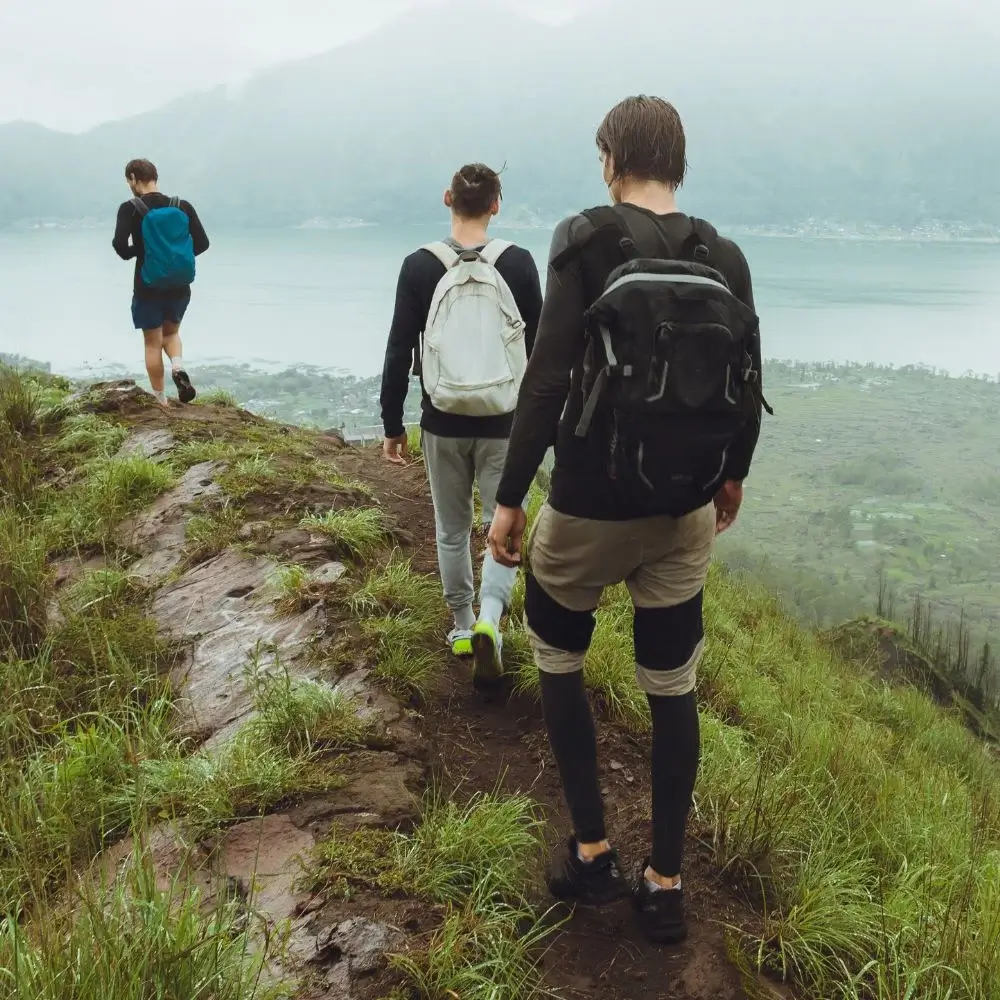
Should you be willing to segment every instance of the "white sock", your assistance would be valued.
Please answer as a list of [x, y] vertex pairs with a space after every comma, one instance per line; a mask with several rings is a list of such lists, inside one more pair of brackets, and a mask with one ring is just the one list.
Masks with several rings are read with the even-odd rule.
[[480, 615], [480, 619], [488, 622], [499, 628], [500, 621], [504, 612], [504, 604], [499, 598], [485, 596], [482, 600]]
[[167, 400], [165, 391], [155, 391], [154, 394], [157, 400], [161, 404], [166, 404]]
[[182, 357], [178, 356], [171, 359], [171, 364], [173, 372], [183, 369], [183, 362]]
[[646, 875], [645, 881], [650, 890], [654, 892], [661, 891], [672, 891], [681, 889], [681, 880], [679, 879], [675, 885], [669, 889], [652, 880]]
[[461, 631], [471, 631], [474, 627], [476, 623], [476, 619], [474, 611], [471, 605], [454, 612], [455, 627]]

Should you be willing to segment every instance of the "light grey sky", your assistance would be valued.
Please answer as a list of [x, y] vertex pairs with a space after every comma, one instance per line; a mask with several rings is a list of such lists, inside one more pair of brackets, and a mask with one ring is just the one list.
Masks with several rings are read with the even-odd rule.
[[[404, 10], [442, 5], [449, 0], [168, 0], [0, 0], [0, 122], [22, 119], [69, 131], [81, 131], [101, 122], [150, 110], [178, 96], [222, 84], [236, 84], [267, 66], [326, 51], [365, 34]], [[1000, 42], [1000, 0], [817, 0], [812, 5], [790, 0], [716, 0], [707, 19], [702, 5], [686, 0], [474, 0], [452, 0], [464, 4], [502, 5], [542, 21], [557, 22], [590, 7], [607, 7], [607, 17], [625, 21], [637, 2], [647, 30], [661, 32], [665, 40], [694, 26], [700, 45], [723, 39], [745, 46], [777, 46], [777, 72], [794, 60], [797, 48], [825, 51], [849, 66], [853, 47], [869, 48], [867, 58], [879, 62], [888, 49], [922, 59], [921, 48], [934, 54], [939, 31], [957, 23], [976, 33], [980, 43], [988, 36]], [[822, 17], [842, 22], [841, 36], [826, 40], [826, 27], [808, 27]]]
[[[74, 132], [107, 120], [148, 110], [184, 93], [223, 83], [237, 82], [267, 65], [321, 52], [360, 36], [406, 8], [439, 4], [444, 0], [172, 0], [167, 4], [137, 0], [0, 0], [0, 122], [23, 119]], [[501, 0], [507, 5], [540, 20], [557, 21], [601, 0]]]

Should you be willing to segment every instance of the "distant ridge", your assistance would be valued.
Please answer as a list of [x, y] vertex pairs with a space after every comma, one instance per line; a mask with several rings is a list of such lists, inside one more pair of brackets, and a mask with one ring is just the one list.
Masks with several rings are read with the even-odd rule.
[[684, 199], [690, 209], [740, 225], [795, 226], [805, 221], [910, 228], [931, 225], [1000, 226], [1000, 125], [992, 97], [1000, 91], [999, 33], [967, 12], [913, 4], [905, 23], [848, 0], [831, 10], [791, 10], [773, 0], [750, 5], [724, 0], [710, 19], [697, 10], [638, 0], [619, 0], [559, 26], [539, 24], [492, 2], [456, 3], [412, 11], [369, 36], [318, 56], [268, 70], [235, 89], [220, 87], [175, 101], [165, 107], [74, 136], [22, 122], [0, 126], [0, 225], [110, 215], [123, 195], [122, 164], [133, 154], [158, 160], [166, 187], [193, 199], [214, 225], [288, 227], [315, 218], [394, 223], [421, 222], [439, 216], [438, 193], [457, 164], [474, 158], [505, 164], [506, 209], [522, 218], [552, 218], [603, 198], [592, 137], [602, 114], [617, 98], [634, 91], [660, 92], [677, 102], [689, 129], [691, 173]]

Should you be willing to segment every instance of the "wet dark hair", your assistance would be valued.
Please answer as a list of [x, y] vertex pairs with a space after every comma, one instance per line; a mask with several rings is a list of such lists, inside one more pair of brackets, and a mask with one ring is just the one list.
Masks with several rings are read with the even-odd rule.
[[452, 207], [456, 214], [465, 218], [479, 218], [489, 213], [492, 206], [497, 199], [502, 198], [502, 187], [499, 174], [483, 163], [474, 163], [463, 166], [454, 176], [451, 185]]
[[661, 98], [640, 95], [624, 99], [608, 113], [597, 131], [596, 142], [601, 153], [613, 157], [615, 180], [626, 177], [663, 183], [675, 189], [682, 185], [687, 170], [685, 133], [681, 119], [675, 107]]
[[158, 181], [158, 174], [156, 166], [149, 159], [133, 159], [128, 162], [125, 168], [125, 173], [126, 179], [133, 178], [138, 182], [143, 183], [149, 183]]

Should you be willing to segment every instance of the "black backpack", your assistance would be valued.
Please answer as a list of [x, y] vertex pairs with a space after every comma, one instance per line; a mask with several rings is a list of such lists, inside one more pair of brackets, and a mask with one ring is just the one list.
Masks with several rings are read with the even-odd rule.
[[657, 220], [648, 219], [662, 246], [662, 255], [642, 256], [625, 219], [610, 206], [584, 212], [595, 228], [593, 245], [604, 248], [603, 262], [591, 260], [584, 273], [607, 275], [602, 292], [586, 312], [586, 347], [583, 375], [583, 410], [575, 433], [606, 453], [607, 471], [623, 504], [636, 511], [681, 516], [708, 502], [725, 480], [730, 447], [751, 421], [759, 421], [761, 406], [773, 413], [763, 397], [754, 359], [759, 356], [759, 317], [731, 292], [724, 276], [711, 265], [719, 236], [710, 224], [693, 218], [691, 233], [675, 251]]

